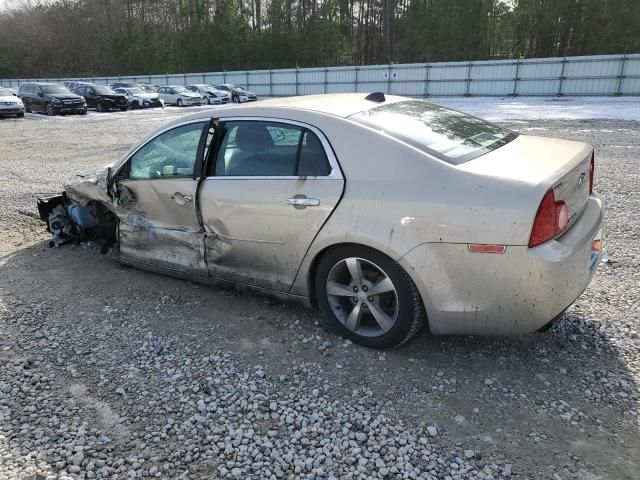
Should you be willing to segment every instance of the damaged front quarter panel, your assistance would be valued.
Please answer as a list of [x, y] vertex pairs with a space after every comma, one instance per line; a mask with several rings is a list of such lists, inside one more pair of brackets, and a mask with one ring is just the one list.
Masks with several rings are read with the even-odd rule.
[[102, 203], [113, 212], [112, 195], [111, 191], [112, 181], [111, 167], [109, 166], [76, 175], [64, 182], [64, 187], [68, 198], [78, 205], [84, 206], [93, 201], [97, 201]]

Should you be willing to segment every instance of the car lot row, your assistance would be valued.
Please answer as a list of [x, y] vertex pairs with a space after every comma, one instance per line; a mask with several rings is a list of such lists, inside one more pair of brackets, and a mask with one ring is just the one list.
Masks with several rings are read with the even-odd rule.
[[63, 84], [47, 82], [34, 82], [22, 84], [18, 90], [0, 87], [0, 116], [12, 116], [23, 117], [25, 113], [40, 112], [51, 116], [70, 113], [84, 115], [90, 107], [100, 111], [119, 110], [124, 111], [130, 109], [163, 107], [167, 105], [175, 105], [179, 107], [203, 105], [222, 105], [230, 102], [241, 103], [257, 100], [257, 95], [238, 85], [224, 84], [213, 86], [205, 84], [156, 86], [143, 84], [118, 82], [111, 85], [103, 85], [77, 81], [70, 81]]

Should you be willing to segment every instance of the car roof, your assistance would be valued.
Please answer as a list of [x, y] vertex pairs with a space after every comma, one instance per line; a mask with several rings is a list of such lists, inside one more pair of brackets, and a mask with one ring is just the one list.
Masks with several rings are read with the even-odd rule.
[[[260, 101], [256, 106], [267, 107], [274, 107], [280, 109], [291, 109], [313, 111], [345, 118], [360, 112], [367, 111], [376, 107], [393, 103], [410, 100], [409, 98], [405, 97], [390, 95], [385, 95], [385, 102], [377, 102], [365, 99], [370, 93], [347, 93], [345, 94], [328, 94], [299, 96], [269, 99]], [[242, 108], [244, 106], [235, 106], [235, 108]], [[233, 106], [225, 108], [234, 108]]]

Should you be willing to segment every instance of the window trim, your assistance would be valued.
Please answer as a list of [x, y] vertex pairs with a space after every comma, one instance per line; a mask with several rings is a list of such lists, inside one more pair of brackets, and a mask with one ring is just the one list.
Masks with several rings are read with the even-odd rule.
[[[279, 123], [289, 124], [309, 130], [317, 136], [322, 145], [331, 169], [328, 175], [322, 176], [253, 176], [228, 176], [206, 175], [203, 179], [236, 180], [244, 180], [248, 179], [255, 180], [271, 180], [275, 179], [282, 180], [298, 180], [302, 179], [325, 180], [342, 180], [344, 178], [337, 159], [331, 145], [323, 132], [316, 127], [299, 121], [272, 117], [257, 117], [251, 116], [241, 117], [234, 116], [230, 117], [218, 117], [219, 124], [234, 121], [255, 121]], [[221, 145], [222, 139], [220, 138], [214, 153], [216, 155]], [[207, 169], [211, 161], [215, 162], [215, 159], [209, 158], [206, 160]]]
[[191, 176], [148, 178], [150, 179], [136, 178], [129, 178], [131, 160], [140, 150], [162, 135], [172, 130], [188, 125], [202, 123], [201, 135], [198, 146], [197, 156], [201, 158], [204, 154], [204, 146], [206, 142], [206, 135], [202, 134], [209, 129], [211, 124], [211, 118], [206, 117], [194, 120], [194, 119], [177, 124], [168, 126], [156, 134], [139, 145], [128, 155], [124, 159], [117, 167], [116, 171], [113, 175], [114, 179], [121, 180], [137, 181], [189, 179], [196, 180], [200, 177], [200, 173], [203, 161], [196, 158], [193, 172]]

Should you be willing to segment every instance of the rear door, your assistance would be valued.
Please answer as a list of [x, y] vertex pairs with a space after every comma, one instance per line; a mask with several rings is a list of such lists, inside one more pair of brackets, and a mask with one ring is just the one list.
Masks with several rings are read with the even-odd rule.
[[343, 177], [328, 141], [319, 130], [311, 126], [292, 121], [275, 119], [230, 119], [222, 119], [217, 130], [218, 142], [208, 159], [207, 174], [198, 192], [205, 238], [208, 273], [213, 277], [282, 292], [289, 291], [304, 256], [315, 236], [335, 208], [342, 194], [344, 183]]
[[204, 261], [204, 235], [199, 221], [196, 198], [197, 185], [207, 142], [207, 134], [210, 121], [201, 119], [174, 126], [155, 137], [132, 154], [121, 171], [116, 176], [117, 203], [116, 212], [119, 219], [120, 258], [126, 263], [143, 264], [185, 273], [207, 276], [207, 270]]

